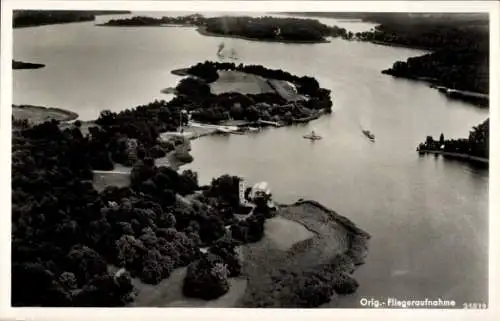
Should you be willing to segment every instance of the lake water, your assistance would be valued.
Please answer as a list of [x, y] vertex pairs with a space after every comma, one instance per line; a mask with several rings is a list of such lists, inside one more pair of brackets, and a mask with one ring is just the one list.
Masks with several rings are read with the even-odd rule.
[[[431, 156], [419, 157], [414, 148], [430, 134], [436, 137], [442, 132], [448, 137], [467, 137], [470, 128], [488, 118], [488, 111], [461, 102], [449, 100], [423, 83], [393, 78], [379, 73], [395, 61], [418, 55], [421, 51], [334, 39], [331, 43], [308, 45], [257, 42], [201, 36], [193, 28], [121, 28], [95, 27], [92, 22], [19, 29], [14, 30], [14, 59], [47, 64], [45, 69], [14, 71], [13, 103], [60, 107], [77, 112], [82, 119], [94, 119], [103, 108], [117, 111], [169, 97], [160, 93], [161, 89], [175, 84], [180, 78], [170, 74], [171, 69], [188, 66], [209, 59], [213, 60], [219, 43], [224, 40], [227, 47], [234, 47], [244, 64], [261, 64], [271, 68], [280, 68], [295, 74], [315, 76], [322, 86], [333, 90], [334, 113], [306, 125], [266, 130], [260, 133], [245, 136], [207, 137], [192, 142], [194, 160], [188, 167], [198, 171], [201, 183], [208, 183], [212, 177], [227, 173], [243, 176], [251, 182], [268, 180], [277, 201], [292, 202], [300, 198], [315, 199], [348, 217], [372, 234], [368, 262], [355, 273], [361, 287], [356, 294], [342, 299], [341, 307], [358, 307], [362, 297], [384, 300], [389, 297], [400, 299], [453, 299], [461, 306], [462, 302], [488, 302], [488, 170]], [[354, 31], [369, 30], [373, 24], [320, 18], [325, 23], [336, 24]], [[301, 137], [312, 130], [323, 136], [321, 141], [311, 142]], [[376, 136], [376, 143], [371, 143], [361, 134], [361, 128], [369, 128]], [[102, 21], [111, 17], [98, 17]]]

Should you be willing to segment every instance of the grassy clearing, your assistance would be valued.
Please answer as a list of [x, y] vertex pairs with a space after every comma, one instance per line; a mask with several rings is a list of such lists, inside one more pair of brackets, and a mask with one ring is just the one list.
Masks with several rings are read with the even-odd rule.
[[220, 94], [230, 92], [235, 92], [243, 94], [258, 94], [263, 93], [274, 92], [274, 90], [267, 82], [265, 78], [258, 76], [238, 71], [218, 71], [219, 75], [219, 79], [213, 83], [210, 84], [212, 94]]
[[94, 173], [94, 177], [93, 184], [95, 189], [100, 192], [104, 190], [106, 187], [111, 186], [124, 187], [130, 185], [130, 174], [125, 174], [112, 172], [106, 173], [100, 172], [98, 173]]
[[268, 219], [265, 223], [265, 235], [277, 249], [284, 251], [289, 250], [293, 245], [297, 243], [311, 238], [315, 236], [315, 234], [302, 225], [294, 221], [286, 219], [282, 217], [273, 217], [275, 218]]

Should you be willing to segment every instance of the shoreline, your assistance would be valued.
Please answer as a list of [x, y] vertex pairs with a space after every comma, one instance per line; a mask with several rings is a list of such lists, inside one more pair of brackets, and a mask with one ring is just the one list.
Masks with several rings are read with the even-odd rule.
[[481, 157], [468, 155], [469, 154], [457, 153], [449, 152], [434, 150], [422, 149], [418, 149], [419, 154], [430, 154], [441, 155], [446, 158], [446, 157], [465, 160], [483, 163], [484, 164], [489, 164], [489, 159]]
[[458, 100], [469, 103], [475, 106], [482, 108], [489, 108], [489, 95], [483, 93], [470, 91], [466, 90], [450, 88], [439, 82], [435, 78], [418, 76], [413, 75], [409, 74], [405, 75], [399, 74], [393, 72], [392, 67], [381, 71], [382, 74], [392, 76], [390, 77], [398, 78], [420, 82], [424, 82], [428, 84], [430, 88], [437, 90], [448, 98]]
[[138, 28], [145, 27], [169, 27], [176, 28], [174, 27], [181, 28], [195, 28], [199, 26], [192, 24], [175, 24], [163, 23], [159, 24], [141, 25], [116, 25], [104, 23], [98, 23], [93, 26], [100, 27], [140, 27]]
[[427, 51], [430, 53], [434, 52], [435, 50], [431, 48], [422, 46], [413, 46], [389, 42], [377, 40], [367, 40], [359, 39], [359, 41], [372, 43], [373, 44], [385, 46], [400, 48], [412, 49], [416, 50]]

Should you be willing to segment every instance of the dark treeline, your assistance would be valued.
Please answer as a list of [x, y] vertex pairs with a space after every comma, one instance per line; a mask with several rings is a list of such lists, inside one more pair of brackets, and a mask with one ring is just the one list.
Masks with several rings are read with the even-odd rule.
[[[174, 268], [189, 265], [184, 287], [184, 295], [205, 298], [220, 296], [228, 290], [228, 277], [238, 275], [242, 268], [234, 248], [240, 242], [254, 241], [262, 238], [264, 221], [271, 213], [261, 206], [246, 220], [238, 223], [232, 228], [238, 241], [232, 239], [224, 227], [235, 222], [234, 212], [238, 207], [235, 202], [238, 192], [239, 178], [226, 175], [214, 180], [212, 184], [202, 189], [198, 184], [196, 172], [185, 171], [181, 174], [167, 167], [156, 167], [153, 160], [145, 156], [137, 161], [131, 173], [131, 186], [119, 188], [111, 186], [99, 193], [92, 187], [93, 169], [92, 148], [104, 148], [104, 146], [93, 146], [94, 131], [84, 138], [78, 126], [61, 131], [56, 120], [32, 126], [25, 121], [13, 121], [12, 168], [12, 305], [17, 306], [122, 306], [133, 300], [135, 291], [130, 277], [137, 277], [146, 283], [155, 284], [168, 277]], [[190, 195], [196, 191], [202, 192], [189, 203], [178, 199], [182, 195]], [[210, 257], [205, 257], [199, 247], [209, 246]], [[112, 266], [126, 269], [124, 273], [112, 273]]]
[[172, 24], [193, 25], [205, 28], [206, 31], [214, 34], [232, 36], [238, 36], [262, 40], [266, 40], [298, 42], [324, 42], [326, 37], [341, 37], [345, 39], [353, 39], [353, 33], [336, 26], [330, 27], [321, 23], [317, 20], [309, 19], [287, 18], [286, 17], [280, 18], [267, 16], [258, 18], [243, 16], [204, 17], [201, 15], [187, 15], [189, 16], [155, 18], [143, 16], [137, 16], [126, 19], [113, 19], [104, 24], [108, 26], [156, 26]]
[[122, 19], [112, 19], [106, 22], [104, 25], [109, 26], [157, 26], [170, 24], [189, 25], [193, 25], [200, 26], [204, 24], [205, 20], [203, 16], [198, 14], [189, 15], [176, 17], [168, 17], [166, 16], [159, 18], [144, 16], [135, 16], [130, 18]]
[[444, 134], [441, 134], [439, 140], [434, 140], [433, 136], [427, 136], [425, 143], [421, 143], [417, 149], [425, 151], [425, 150], [449, 152], [484, 158], [489, 159], [489, 118], [482, 123], [472, 129], [469, 134], [469, 138], [455, 139], [445, 139]]
[[480, 15], [466, 15], [440, 14], [436, 15], [410, 14], [381, 14], [365, 17], [365, 19], [380, 23], [373, 32], [356, 33], [356, 37], [361, 40], [377, 42], [385, 44], [432, 50], [434, 52], [418, 57], [409, 58], [406, 62], [401, 61], [395, 62], [391, 68], [382, 72], [391, 75], [408, 78], [424, 79], [438, 85], [454, 89], [485, 93], [489, 93], [489, 34], [488, 17]]
[[131, 13], [128, 11], [80, 11], [58, 10], [17, 10], [13, 12], [13, 28], [36, 26], [51, 24], [88, 21], [94, 21], [96, 15], [119, 14], [124, 14]]
[[[199, 79], [187, 78], [180, 82], [177, 90], [180, 95], [170, 102], [176, 104], [189, 99], [188, 110], [193, 110], [193, 119], [214, 123], [231, 118], [238, 120], [256, 121], [260, 119], [265, 120], [282, 121], [286, 124], [290, 124], [296, 119], [311, 116], [316, 111], [322, 110], [331, 111], [332, 103], [329, 90], [320, 87], [316, 79], [307, 76], [299, 77], [285, 71], [268, 69], [262, 66], [212, 62], [207, 61], [193, 66], [188, 69], [188, 73], [197, 77]], [[211, 94], [208, 83], [218, 80], [218, 70], [228, 70], [239, 71], [260, 76], [269, 79], [284, 80], [295, 84], [299, 95], [308, 96], [307, 100], [296, 101], [290, 104], [281, 96], [276, 93], [249, 94], [227, 93], [216, 95]]]

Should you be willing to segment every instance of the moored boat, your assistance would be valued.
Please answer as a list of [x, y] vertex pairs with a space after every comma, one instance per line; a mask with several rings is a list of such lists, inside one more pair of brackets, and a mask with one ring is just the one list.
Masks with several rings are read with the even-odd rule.
[[310, 134], [306, 135], [303, 136], [303, 138], [311, 140], [318, 140], [322, 139], [322, 137], [318, 135], [317, 136], [313, 130]]

